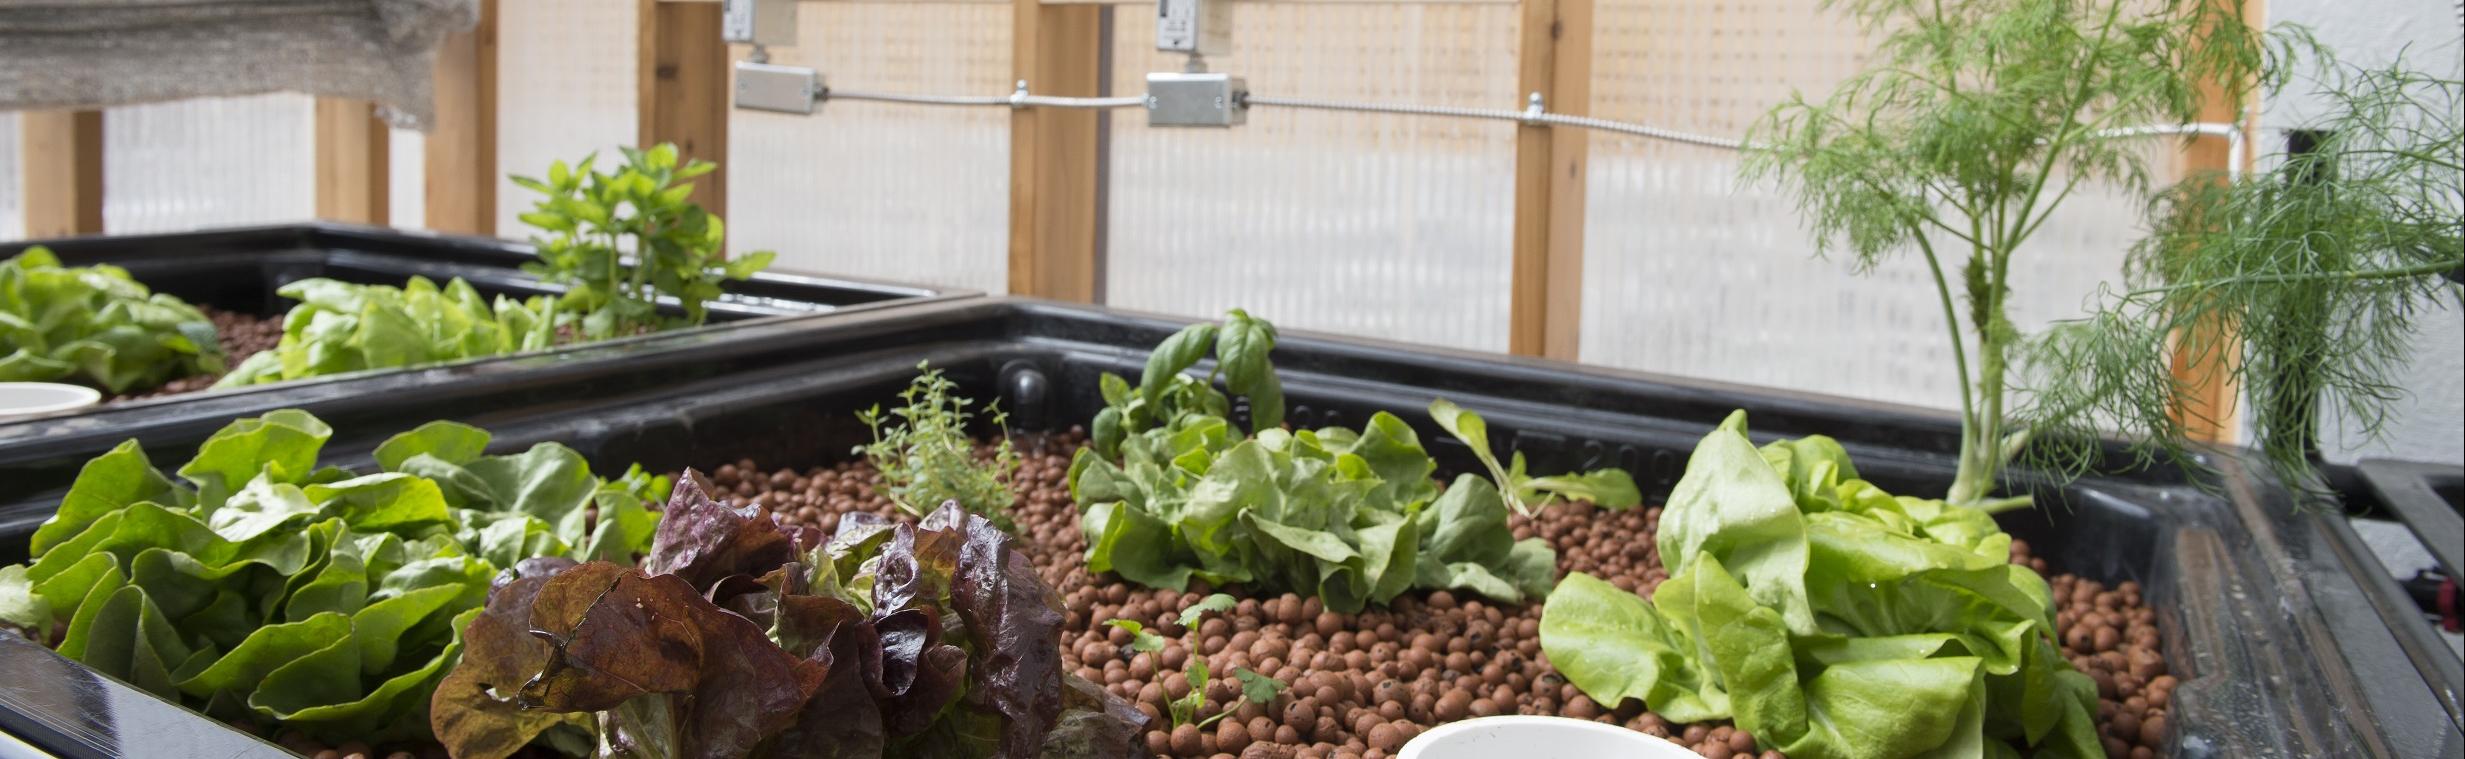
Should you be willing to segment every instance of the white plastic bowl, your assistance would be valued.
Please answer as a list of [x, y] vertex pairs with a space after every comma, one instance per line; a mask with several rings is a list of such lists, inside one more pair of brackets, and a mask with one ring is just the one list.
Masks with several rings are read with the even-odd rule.
[[1428, 730], [1407, 743], [1398, 754], [1399, 759], [1699, 759], [1699, 755], [1675, 743], [1621, 727], [1568, 718], [1540, 716], [1498, 716], [1453, 722]]
[[76, 385], [42, 382], [0, 382], [0, 421], [12, 420], [74, 409], [99, 403], [102, 397], [101, 393], [94, 389]]

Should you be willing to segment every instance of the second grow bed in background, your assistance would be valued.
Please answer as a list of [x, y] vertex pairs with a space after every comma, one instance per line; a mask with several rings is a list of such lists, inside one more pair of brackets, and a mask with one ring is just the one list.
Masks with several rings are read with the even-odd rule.
[[[528, 244], [490, 238], [442, 235], [328, 222], [183, 233], [69, 238], [0, 244], [0, 260], [35, 246], [49, 247], [66, 266], [116, 265], [155, 292], [176, 296], [194, 305], [277, 320], [293, 305], [276, 291], [287, 284], [309, 278], [326, 278], [352, 283], [400, 286], [416, 275], [441, 284], [460, 277], [485, 296], [524, 297], [562, 292], [564, 288], [523, 272], [520, 267], [537, 259]], [[711, 326], [767, 317], [818, 314], [924, 300], [975, 296], [971, 291], [769, 270], [745, 281], [725, 283], [726, 295], [708, 304]], [[28, 433], [27, 429], [99, 411], [90, 409], [31, 420], [0, 422], [0, 440]], [[192, 393], [117, 401], [111, 407], [184, 403]], [[345, 385], [399, 369], [337, 375]], [[321, 377], [282, 384], [286, 391], [303, 383], [330, 383], [338, 380]], [[680, 314], [673, 302], [662, 302], [663, 311]], [[570, 345], [546, 353], [563, 353]]]
[[[1084, 423], [1100, 405], [1096, 377], [1105, 370], [1135, 376], [1149, 348], [1181, 325], [1171, 320], [1014, 299], [978, 299], [856, 314], [827, 322], [746, 324], [732, 340], [696, 339], [626, 360], [543, 367], [524, 359], [474, 365], [475, 382], [372, 386], [373, 393], [297, 397], [338, 431], [329, 451], [362, 454], [384, 437], [438, 417], [489, 427], [500, 450], [552, 439], [577, 447], [602, 469], [712, 467], [741, 458], [802, 466], [840, 460], [869, 434], [851, 412], [892, 398], [923, 359], [944, 370], [971, 398], [999, 398], [1016, 430], [1049, 430]], [[2206, 490], [2168, 476], [2102, 477], [2040, 488], [2041, 508], [2005, 515], [2004, 526], [2060, 569], [2105, 582], [2140, 581], [2157, 609], [2164, 650], [2183, 683], [2175, 692], [2168, 753], [2190, 757], [2435, 756], [2454, 752], [2457, 733], [2385, 627], [2366, 611], [2354, 568], [2325, 547], [2320, 514], [2299, 512], [2284, 491], [2254, 476], [2244, 458], [2220, 451], [2216, 487]], [[1422, 412], [1439, 395], [1486, 415], [1494, 439], [1528, 456], [1537, 472], [1614, 465], [1630, 470], [1649, 495], [1665, 495], [1697, 439], [1733, 408], [1748, 409], [1758, 438], [1824, 433], [1842, 439], [1868, 479], [1900, 492], [1938, 492], [1951, 478], [1959, 427], [1946, 415], [1823, 397], [1678, 381], [1634, 373], [1294, 334], [1274, 351], [1295, 427], [1360, 423], [1379, 410], [1393, 411], [1414, 425], [1445, 468], [1468, 472], [1479, 466]], [[0, 681], [0, 725], [82, 754], [101, 741], [139, 753], [169, 748], [146, 735], [158, 722], [207, 721], [165, 704], [94, 715], [41, 693], [126, 687], [94, 677], [75, 684]], [[0, 445], [0, 562], [20, 559], [25, 536], [50, 513], [77, 465], [129, 435], [96, 427]], [[243, 408], [206, 399], [142, 430], [156, 461], [177, 460]], [[0, 647], [0, 671], [77, 671], [38, 646], [17, 641]]]

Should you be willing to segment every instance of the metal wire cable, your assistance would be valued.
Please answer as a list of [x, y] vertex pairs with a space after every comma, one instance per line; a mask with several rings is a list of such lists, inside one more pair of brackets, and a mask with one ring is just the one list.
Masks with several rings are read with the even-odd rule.
[[[1448, 117], [1589, 129], [1669, 142], [1729, 150], [1742, 150], [1752, 147], [1742, 140], [1696, 134], [1636, 123], [1548, 112], [1536, 93], [1523, 110], [1396, 103], [1360, 102], [1323, 99], [1283, 97], [1242, 93], [1243, 106]], [[1022, 81], [1010, 96], [950, 96], [880, 93], [823, 89], [816, 100], [842, 99], [927, 105], [1030, 107], [1097, 109], [1147, 107], [1146, 96], [1080, 97], [1032, 95]], [[2243, 130], [2233, 124], [2197, 123], [2178, 125], [2155, 125], [2102, 130], [2093, 135], [2104, 140], [2173, 135], [2223, 136], [2229, 140], [2229, 176], [2239, 176], [2245, 147]]]
[[1015, 90], [1008, 96], [968, 96], [930, 95], [852, 91], [824, 88], [815, 97], [817, 102], [839, 99], [924, 105], [965, 106], [998, 106], [1016, 108], [1036, 107], [1070, 109], [1101, 109], [1143, 107], [1146, 102], [1145, 96], [1077, 97], [1036, 95], [1030, 93], [1025, 82], [1020, 82]]
[[1243, 104], [1249, 106], [1264, 106], [1302, 109], [1420, 115], [1507, 121], [1524, 121], [1527, 112], [1517, 110], [1392, 103], [1363, 103], [1316, 99], [1263, 96], [1252, 93], [1242, 96]]
[[1742, 140], [1707, 136], [1664, 129], [1646, 125], [1581, 116], [1551, 113], [1541, 115], [1534, 120], [1540, 123], [1576, 127], [1624, 134], [1671, 142], [1731, 150], [1743, 150], [1749, 146]]
[[922, 105], [972, 106], [1005, 106], [1009, 104], [1009, 98], [1005, 96], [959, 96], [864, 92], [829, 88], [821, 91], [816, 101], [843, 100], [853, 100]]

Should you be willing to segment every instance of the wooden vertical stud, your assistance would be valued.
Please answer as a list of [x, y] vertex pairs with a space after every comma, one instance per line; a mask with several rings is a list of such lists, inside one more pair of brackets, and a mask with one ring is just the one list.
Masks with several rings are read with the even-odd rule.
[[[2199, 327], [2213, 333], [2195, 336], [2178, 336], [2178, 340], [2198, 340], [2218, 348], [2192, 353], [2176, 351], [2171, 368], [2176, 380], [2189, 390], [2189, 399], [2174, 413], [2191, 439], [2232, 443], [2237, 435], [2236, 410], [2239, 388], [2231, 376], [2241, 351], [2232, 348], [2237, 337], [2226, 332], [2228, 325], [2212, 324]], [[2256, 119], [2244, 116], [2258, 113], [2258, 93], [2252, 82], [2204, 82], [2201, 91], [2203, 103], [2198, 120], [2203, 123], [2240, 123], [2244, 148], [2238, 156], [2233, 153], [2229, 139], [2221, 136], [2201, 136], [2188, 143], [2181, 156], [2184, 176], [2206, 175], [2223, 182], [2229, 167], [2248, 173], [2253, 167], [2257, 144]], [[2255, 29], [2265, 29], [2265, 0], [2207, 0], [2219, 3], [2242, 3], [2245, 24]]]
[[[1091, 303], [1097, 300], [1101, 264], [1097, 244], [1100, 189], [1098, 115], [1095, 111], [1037, 108], [1014, 110], [1011, 116], [1009, 290], [1015, 294]], [[1014, 0], [1013, 73], [1039, 95], [1096, 96], [1101, 90], [1102, 7], [1091, 5], [1048, 5], [1036, 0]]]
[[381, 225], [389, 223], [390, 199], [390, 134], [388, 126], [375, 117], [374, 105], [368, 101], [318, 98], [314, 106], [314, 139], [316, 214], [319, 219]]
[[[1574, 360], [1578, 354], [1586, 203], [1586, 133], [1580, 129], [1525, 125], [1517, 134], [1509, 347], [1514, 354]], [[1519, 86], [1521, 93], [1539, 93], [1551, 113], [1588, 114], [1593, 0], [1521, 0]]]
[[21, 114], [21, 166], [25, 236], [33, 238], [103, 233], [103, 112], [98, 110], [76, 111], [26, 111]]
[[499, 0], [479, 0], [479, 20], [472, 30], [449, 36], [438, 51], [434, 74], [436, 121], [425, 142], [424, 192], [425, 226], [437, 231], [490, 236], [495, 234], [497, 215], [497, 23]]
[[692, 200], [712, 213], [724, 217], [726, 207], [730, 63], [721, 28], [722, 4], [714, 2], [663, 2], [659, 0], [639, 0], [638, 143], [646, 148], [664, 142], [677, 144], [681, 157], [718, 162], [720, 169], [695, 180]]

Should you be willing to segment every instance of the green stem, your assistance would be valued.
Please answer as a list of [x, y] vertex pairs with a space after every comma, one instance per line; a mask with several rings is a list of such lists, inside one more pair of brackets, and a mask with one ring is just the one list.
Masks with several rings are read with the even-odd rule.
[[1969, 504], [1990, 514], [2032, 507], [2034, 503], [2033, 496], [2011, 496], [2002, 498], [1982, 500]]
[[1960, 392], [1962, 419], [1962, 440], [1958, 468], [1952, 492], [1959, 493], [1967, 489], [1965, 484], [1974, 478], [1973, 452], [1979, 447], [1974, 436], [1977, 431], [1975, 404], [1969, 382], [1970, 378], [1964, 342], [1960, 333], [1957, 311], [1941, 262], [1931, 243], [1920, 230], [1913, 238], [1924, 255], [1935, 285], [1953, 351]]

